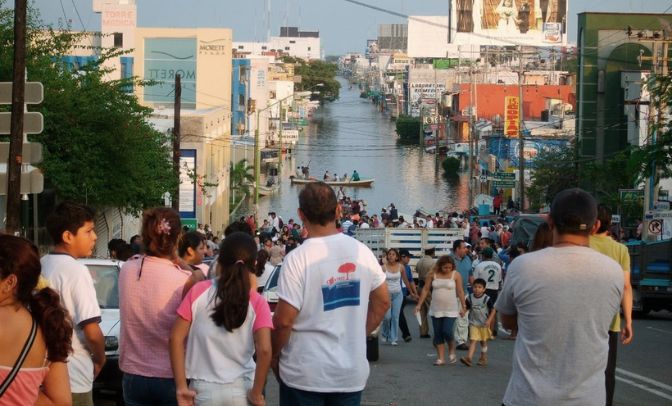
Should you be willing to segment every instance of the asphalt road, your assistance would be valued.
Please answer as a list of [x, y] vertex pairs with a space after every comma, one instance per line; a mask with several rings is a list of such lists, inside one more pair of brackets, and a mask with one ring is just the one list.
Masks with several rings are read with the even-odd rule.
[[[380, 361], [371, 363], [371, 373], [363, 397], [363, 405], [500, 405], [509, 377], [514, 341], [496, 339], [489, 343], [489, 365], [485, 368], [476, 366], [469, 368], [459, 364], [436, 367], [432, 365], [435, 355], [430, 339], [419, 339], [417, 327], [410, 305], [405, 308], [413, 337], [410, 343], [401, 342], [397, 347], [380, 345]], [[632, 344], [619, 347], [615, 405], [672, 405], [672, 312], [657, 312], [645, 318], [634, 321], [635, 336]], [[267, 404], [275, 406], [278, 402], [278, 386], [271, 373], [267, 386]], [[112, 405], [110, 401], [96, 399], [96, 405]], [[463, 355], [465, 351], [458, 351], [458, 357]]]

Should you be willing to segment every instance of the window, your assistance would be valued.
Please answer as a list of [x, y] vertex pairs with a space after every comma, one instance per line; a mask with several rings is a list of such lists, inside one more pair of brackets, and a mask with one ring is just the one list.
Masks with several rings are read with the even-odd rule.
[[294, 40], [290, 40], [289, 42], [290, 44], [294, 44], [297, 42]]
[[288, 46], [284, 48], [287, 52], [288, 51], [290, 50], [290, 47]]
[[237, 95], [239, 96], [238, 105], [241, 106], [245, 106], [245, 99], [246, 101], [245, 95], [241, 94]]
[[244, 45], [240, 45], [237, 47], [239, 50], [243, 50], [244, 49]]
[[262, 46], [261, 49], [263, 50], [267, 50], [267, 46]]
[[311, 47], [307, 47], [307, 50], [310, 51], [311, 51]]
[[114, 42], [114, 47], [119, 48], [123, 48], [123, 33], [115, 33], [113, 34]]

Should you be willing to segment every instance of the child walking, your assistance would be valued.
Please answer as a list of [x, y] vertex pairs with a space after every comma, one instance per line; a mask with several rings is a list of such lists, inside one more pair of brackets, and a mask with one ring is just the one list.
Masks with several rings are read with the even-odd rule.
[[488, 363], [487, 352], [487, 340], [492, 339], [492, 333], [491, 329], [495, 318], [494, 301], [485, 293], [486, 287], [486, 280], [479, 278], [472, 282], [473, 293], [468, 295], [466, 302], [469, 313], [469, 333], [470, 341], [468, 355], [459, 360], [468, 367], [472, 367], [472, 361], [476, 348], [477, 341], [481, 343], [481, 354], [477, 365], [485, 367]]

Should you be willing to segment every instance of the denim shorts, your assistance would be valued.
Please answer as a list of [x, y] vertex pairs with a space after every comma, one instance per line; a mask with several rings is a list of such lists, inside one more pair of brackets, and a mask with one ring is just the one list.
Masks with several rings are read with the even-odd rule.
[[454, 340], [453, 328], [456, 318], [452, 317], [432, 317], [432, 321], [434, 333], [433, 345], [440, 345]]
[[359, 406], [361, 402], [362, 391], [354, 392], [348, 392], [326, 393], [305, 391], [289, 387], [280, 381], [280, 406], [322, 406], [326, 405], [333, 406]]

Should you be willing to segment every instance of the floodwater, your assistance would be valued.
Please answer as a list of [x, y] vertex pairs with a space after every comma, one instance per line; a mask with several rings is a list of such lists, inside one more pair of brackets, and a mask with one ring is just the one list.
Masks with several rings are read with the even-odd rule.
[[[345, 195], [358, 199], [364, 199], [369, 214], [380, 213], [381, 209], [394, 203], [400, 214], [412, 215], [419, 207], [432, 212], [444, 209], [464, 210], [468, 201], [467, 177], [462, 174], [459, 178], [445, 179], [441, 168], [436, 166], [434, 154], [425, 153], [418, 145], [403, 145], [398, 143], [394, 123], [387, 114], [380, 113], [371, 101], [359, 97], [360, 92], [355, 85], [350, 90], [346, 81], [339, 77], [342, 86], [339, 99], [320, 108], [302, 133], [291, 157], [285, 157], [280, 178], [280, 189], [271, 196], [260, 197], [258, 214], [261, 219], [270, 211], [275, 211], [286, 221], [291, 218], [297, 218], [298, 196], [301, 187], [290, 184], [289, 176], [301, 171], [296, 168], [302, 165], [309, 165], [311, 175], [321, 180], [326, 170], [332, 177], [335, 171], [341, 178], [345, 172], [349, 177], [356, 168], [362, 179], [375, 178], [371, 188], [344, 188]], [[235, 217], [252, 212], [252, 208], [242, 208]]]

